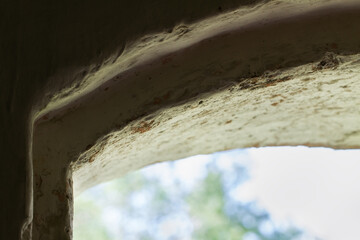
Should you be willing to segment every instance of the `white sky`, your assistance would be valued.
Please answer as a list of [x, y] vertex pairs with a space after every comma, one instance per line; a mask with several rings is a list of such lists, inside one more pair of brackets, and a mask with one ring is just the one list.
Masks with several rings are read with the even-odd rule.
[[[219, 153], [218, 158], [218, 164], [224, 169], [231, 167], [231, 161], [242, 161], [249, 169], [251, 178], [239, 187], [234, 196], [240, 201], [257, 201], [261, 207], [265, 208], [276, 222], [291, 222], [323, 240], [360, 240], [360, 150], [336, 150], [325, 148], [287, 147], [269, 147], [267, 148], [253, 148], [247, 150], [248, 155], [242, 159], [239, 159], [239, 152]], [[204, 164], [211, 159], [211, 155], [199, 155], [177, 162], [174, 171], [169, 171], [160, 164], [148, 168], [149, 172], [154, 173], [154, 171], [164, 179], [169, 179], [175, 175], [181, 179], [182, 183], [191, 188], [197, 179], [204, 176]]]
[[[217, 164], [223, 169], [228, 169], [232, 167], [231, 161], [240, 161], [247, 167], [251, 178], [240, 186], [232, 195], [240, 201], [257, 201], [271, 216], [277, 222], [291, 222], [323, 240], [360, 240], [360, 150], [335, 150], [323, 148], [291, 147], [269, 147], [263, 148], [231, 151], [226, 153], [217, 153]], [[172, 186], [170, 181], [174, 181], [174, 177], [181, 179], [181, 185], [191, 190], [198, 180], [205, 176], [204, 167], [214, 155], [199, 155], [180, 161], [176, 161], [173, 168], [163, 164], [158, 164], [142, 169], [143, 173], [158, 176], [163, 180], [161, 184]]]
[[[219, 153], [217, 164], [226, 169], [231, 166], [232, 161], [241, 161], [244, 165], [249, 167], [250, 179], [240, 186], [234, 194], [236, 199], [243, 202], [252, 201], [257, 201], [261, 207], [265, 208], [276, 222], [293, 223], [297, 226], [324, 240], [360, 240], [360, 150], [336, 150], [325, 148], [310, 148], [309, 147], [281, 147], [253, 148], [247, 150], [248, 155], [239, 160], [239, 152]], [[170, 172], [166, 174], [176, 175], [182, 179], [190, 188], [203, 173], [203, 165], [211, 159], [211, 155], [200, 155], [176, 162], [175, 172]], [[160, 175], [166, 172], [160, 163], [157, 167]], [[151, 166], [148, 171], [155, 171]]]
[[300, 147], [294, 148], [282, 147], [275, 148], [248, 149], [252, 162], [250, 170], [252, 178], [238, 189], [237, 196], [242, 200], [257, 200], [272, 216], [276, 220], [290, 219], [299, 226], [304, 228], [325, 240], [360, 240], [360, 150], [336, 150], [321, 148], [312, 148]]

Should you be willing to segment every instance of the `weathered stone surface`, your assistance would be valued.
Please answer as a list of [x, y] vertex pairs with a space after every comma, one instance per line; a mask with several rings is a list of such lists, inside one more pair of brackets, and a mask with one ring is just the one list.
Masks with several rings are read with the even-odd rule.
[[160, 110], [152, 114], [133, 121], [123, 128], [115, 130], [104, 137], [80, 156], [79, 160], [73, 164], [75, 189], [76, 193], [105, 180], [109, 180], [128, 172], [156, 162], [179, 159], [198, 154], [207, 154], [217, 151], [249, 147], [290, 145], [325, 146], [335, 148], [360, 148], [360, 96], [356, 93], [360, 92], [360, 55], [342, 56], [337, 55], [333, 56], [340, 64], [327, 69], [318, 69], [323, 60], [292, 68], [265, 72], [260, 76], [251, 78], [239, 79], [217, 91], [192, 98], [188, 102]]
[[242, 147], [284, 145], [326, 146], [336, 148], [360, 148], [360, 98], [357, 94], [360, 90], [360, 31], [356, 23], [360, 22], [360, 3], [356, 1], [295, 0], [289, 1], [220, 1], [183, 1], [178, 7], [161, 0], [140, 5], [133, 1], [117, 3], [92, 1], [69, 7], [62, 1], [54, 5], [22, 3], [1, 17], [9, 20], [12, 13], [16, 20], [12, 26], [17, 30], [1, 40], [1, 48], [5, 54], [2, 61], [5, 70], [1, 71], [0, 107], [1, 147], [3, 153], [2, 186], [7, 198], [2, 198], [1, 205], [9, 207], [1, 209], [1, 239], [17, 239], [22, 232], [24, 239], [71, 239], [71, 228], [73, 186], [76, 194], [90, 186], [158, 161], [172, 160], [192, 155]]

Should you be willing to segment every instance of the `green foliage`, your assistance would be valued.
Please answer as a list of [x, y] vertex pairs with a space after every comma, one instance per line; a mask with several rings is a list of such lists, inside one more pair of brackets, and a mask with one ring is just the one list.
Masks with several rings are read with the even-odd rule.
[[221, 174], [214, 172], [209, 172], [206, 177], [188, 197], [188, 203], [190, 207], [190, 213], [197, 224], [193, 235], [194, 239], [205, 239], [214, 240], [219, 239], [230, 240], [241, 239], [245, 231], [243, 227], [232, 221], [225, 213], [224, 205], [225, 205], [224, 191], [221, 180]]
[[102, 210], [100, 206], [98, 206], [95, 202], [90, 199], [80, 198], [75, 203], [76, 221], [74, 221], [74, 239], [100, 240], [112, 240], [106, 230], [106, 226], [104, 224], [101, 220], [101, 214]]
[[[174, 176], [165, 178], [154, 174], [150, 175], [140, 171], [130, 174], [123, 178], [92, 190], [75, 200], [75, 209], [74, 240], [106, 240], [110, 239], [143, 240], [160, 240], [164, 239], [175, 240], [179, 239], [212, 240], [230, 240], [241, 239], [251, 232], [259, 239], [268, 240], [282, 240], [293, 239], [303, 233], [298, 229], [293, 227], [282, 229], [273, 228], [271, 232], [264, 233], [261, 229], [264, 224], [271, 222], [269, 215], [263, 210], [258, 208], [255, 203], [241, 203], [228, 196], [231, 189], [240, 185], [247, 178], [246, 169], [239, 164], [235, 164], [230, 170], [220, 169], [214, 161], [207, 164], [206, 174], [190, 191], [182, 186], [181, 181]], [[104, 209], [109, 208], [114, 209], [110, 212], [116, 214], [120, 220], [114, 222], [101, 222], [109, 217]], [[172, 170], [174, 164], [164, 163], [168, 172]]]

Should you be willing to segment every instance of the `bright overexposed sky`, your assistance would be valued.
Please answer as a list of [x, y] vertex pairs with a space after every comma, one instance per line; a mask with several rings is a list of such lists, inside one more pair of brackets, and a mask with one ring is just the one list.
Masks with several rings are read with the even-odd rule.
[[[360, 150], [335, 150], [327, 148], [311, 148], [298, 146], [300, 147], [278, 147], [256, 148], [246, 149], [247, 156], [243, 158], [236, 152], [231, 151], [219, 154], [217, 160], [221, 168], [230, 168], [232, 161], [246, 161], [242, 163], [248, 167], [250, 178], [235, 191], [234, 195], [237, 200], [245, 202], [256, 201], [271, 214], [272, 218], [278, 222], [291, 222], [324, 240], [360, 240]], [[210, 159], [212, 155], [199, 155], [177, 162], [173, 172], [165, 171], [161, 164], [155, 166], [148, 169], [149, 173], [155, 171], [165, 179], [169, 179], [167, 174], [181, 178], [184, 184], [191, 188], [198, 178], [203, 176], [203, 166]]]
[[329, 240], [360, 240], [359, 226], [360, 222], [360, 150], [337, 150], [322, 148], [311, 148], [299, 147], [295, 148], [283, 147], [277, 148], [250, 149], [249, 153], [253, 163], [251, 170], [252, 179], [245, 183], [239, 193], [239, 198], [257, 199], [262, 206], [270, 212], [275, 219], [292, 219], [297, 225], [302, 226], [322, 239]]
[[[287, 224], [291, 223], [305, 230], [310, 234], [324, 240], [360, 240], [360, 232], [358, 228], [360, 224], [360, 150], [336, 150], [325, 148], [311, 148], [301, 147], [273, 147], [236, 150], [210, 155], [201, 155], [174, 162], [170, 165], [156, 164], [140, 170], [145, 174], [160, 177], [163, 187], [171, 189], [172, 181], [181, 180], [182, 187], [191, 191], [198, 180], [206, 176], [205, 165], [213, 159], [216, 159], [216, 164], [222, 169], [231, 169], [233, 161], [239, 161], [247, 168], [248, 179], [231, 192], [232, 197], [242, 202], [251, 202], [255, 201], [270, 214], [271, 218], [278, 224]], [[145, 203], [142, 195], [134, 196], [134, 200], [139, 207]], [[164, 228], [171, 230], [171, 226], [178, 226], [172, 218]], [[116, 222], [114, 213], [106, 217], [110, 222]], [[184, 223], [186, 216], [178, 215], [180, 222]], [[109, 209], [110, 213], [115, 211]]]
[[[230, 162], [235, 160], [242, 161], [248, 167], [250, 178], [232, 194], [240, 201], [247, 202], [256, 201], [271, 214], [272, 218], [278, 222], [284, 222], [289, 221], [313, 234], [321, 239], [328, 240], [360, 240], [360, 150], [335, 150], [327, 148], [310, 148], [309, 147], [278, 147], [254, 148], [246, 150], [248, 155], [242, 159], [238, 152], [222, 154], [218, 155], [218, 164], [223, 168], [231, 167]], [[211, 156], [194, 156], [188, 161], [184, 161], [178, 167], [177, 172], [190, 185], [199, 168], [194, 163], [200, 164]]]

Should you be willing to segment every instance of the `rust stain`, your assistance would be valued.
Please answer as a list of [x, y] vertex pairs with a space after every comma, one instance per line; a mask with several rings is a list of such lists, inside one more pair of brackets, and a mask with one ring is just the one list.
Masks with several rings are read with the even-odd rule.
[[162, 59], [162, 65], [164, 65], [170, 62], [171, 62], [172, 58], [170, 57], [166, 57]]
[[88, 161], [90, 163], [92, 163], [96, 158], [97, 154], [100, 154], [98, 153], [104, 149], [102, 146], [101, 148], [96, 151], [90, 158]]
[[254, 143], [252, 146], [252, 147], [259, 148], [260, 147], [260, 143]]
[[163, 95], [162, 99], [163, 97], [163, 100], [168, 100], [169, 99], [171, 94], [170, 91], [168, 92], [164, 95]]
[[241, 90], [246, 89], [253, 90], [266, 87], [273, 86], [281, 82], [283, 82], [287, 81], [291, 79], [291, 76], [284, 76], [286, 77], [278, 78], [268, 78], [264, 80], [261, 80], [261, 78], [257, 78], [247, 79], [239, 84], [239, 89]]
[[90, 163], [94, 161], [95, 159], [95, 155], [91, 157], [88, 162], [90, 162]]
[[257, 83], [259, 79], [259, 78], [254, 77], [256, 78], [246, 79], [239, 84], [239, 88], [240, 90], [247, 89], [253, 90], [257, 88], [258, 83]]
[[161, 103], [162, 102], [161, 98], [157, 97], [155, 97], [153, 101], [153, 104], [157, 105]]
[[64, 202], [66, 198], [65, 193], [64, 195], [61, 191], [57, 190], [53, 190], [52, 193], [54, 195], [58, 197], [58, 199], [60, 202]]
[[336, 43], [331, 43], [330, 47], [333, 49], [337, 49], [338, 48], [338, 44]]
[[162, 96], [160, 97], [155, 97], [153, 100], [153, 104], [156, 105], [160, 104], [165, 101], [169, 99], [171, 95], [171, 92], [170, 91], [168, 92]]
[[152, 128], [154, 124], [154, 120], [153, 120], [149, 122], [143, 121], [138, 125], [134, 127], [132, 127], [133, 134], [134, 133], [144, 133], [152, 129]]

